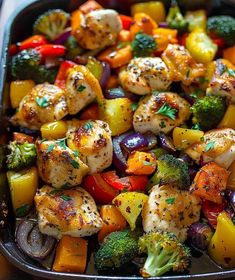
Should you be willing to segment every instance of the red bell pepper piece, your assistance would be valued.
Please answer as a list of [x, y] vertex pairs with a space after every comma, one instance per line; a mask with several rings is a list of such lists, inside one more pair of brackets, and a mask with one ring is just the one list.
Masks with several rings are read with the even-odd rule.
[[224, 48], [225, 44], [224, 40], [221, 38], [212, 38], [212, 40], [218, 47], [218, 48], [222, 49], [220, 48]]
[[119, 178], [115, 171], [109, 171], [101, 174], [104, 180], [114, 188], [121, 191], [125, 190], [132, 191], [145, 191], [145, 188], [147, 184], [148, 179], [147, 176], [129, 176], [121, 178]]
[[224, 202], [221, 204], [217, 204], [213, 202], [206, 200], [205, 199], [202, 203], [202, 211], [205, 217], [208, 221], [210, 225], [214, 228], [216, 228], [217, 224], [217, 218], [220, 213], [224, 210], [226, 206]]
[[186, 38], [187, 38], [189, 34], [187, 33], [185, 33], [178, 38], [178, 43], [183, 46], [187, 45], [186, 44]]
[[56, 56], [56, 57], [60, 56], [64, 56], [66, 52], [66, 48], [65, 47], [61, 45], [45, 44], [46, 45], [42, 45], [35, 48], [40, 54], [42, 58], [43, 59], [48, 56]]
[[133, 18], [125, 15], [120, 14], [122, 15], [119, 15], [120, 19], [122, 23], [123, 29], [128, 30], [129, 30], [131, 25], [133, 21]]
[[102, 178], [101, 174], [95, 174], [89, 175], [84, 178], [82, 182], [82, 185], [85, 190], [87, 190], [98, 204], [107, 204], [111, 203], [114, 198], [119, 194], [119, 191], [115, 189], [111, 186]]
[[97, 120], [99, 117], [99, 111], [98, 104], [94, 103], [92, 103], [92, 104], [86, 107], [80, 115], [80, 118], [78, 119], [85, 120], [91, 119], [93, 120]]
[[34, 35], [30, 37], [23, 41], [18, 44], [17, 43], [19, 50], [20, 51], [21, 51], [25, 49], [33, 48], [43, 45], [47, 44], [47, 40], [46, 40], [45, 36], [41, 35]]
[[72, 68], [72, 67], [76, 65], [75, 63], [71, 61], [66, 60], [62, 62], [59, 69], [57, 76], [56, 75], [55, 85], [63, 89], [65, 89], [65, 84], [67, 76], [67, 74], [68, 70]]
[[9, 47], [9, 52], [10, 56], [11, 56], [15, 55], [18, 51], [18, 48], [16, 44], [11, 44]]

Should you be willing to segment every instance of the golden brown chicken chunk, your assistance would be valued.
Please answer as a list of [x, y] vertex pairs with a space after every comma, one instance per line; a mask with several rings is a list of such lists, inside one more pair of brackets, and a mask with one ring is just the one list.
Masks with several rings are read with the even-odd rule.
[[185, 100], [175, 93], [169, 92], [164, 92], [162, 93], [154, 93], [150, 96], [146, 96], [143, 100], [140, 101], [137, 109], [134, 114], [133, 122], [134, 130], [143, 133], [150, 131], [156, 134], [160, 132], [169, 133], [174, 127], [178, 126], [188, 119], [190, 115], [190, 104]]
[[190, 54], [185, 47], [177, 44], [169, 44], [166, 49], [162, 54], [162, 58], [168, 68], [169, 72], [169, 76], [171, 81], [180, 82], [180, 81], [185, 85], [190, 85], [195, 79], [200, 77], [204, 77], [206, 73], [206, 69], [204, 65], [200, 63], [197, 63]]
[[207, 89], [207, 94], [210, 94], [227, 97], [227, 99], [233, 103], [235, 103], [235, 78], [234, 74], [232, 74], [235, 70], [235, 66], [228, 61], [229, 60], [222, 59], [218, 59], [210, 64], [209, 69], [209, 71], [212, 71], [212, 77], [210, 81], [209, 86]]
[[228, 128], [222, 129], [216, 129], [206, 132], [203, 138], [203, 141], [194, 144], [185, 151], [188, 155], [198, 163], [202, 160], [204, 164], [212, 161], [216, 162], [219, 165], [227, 169], [232, 163], [235, 159], [235, 130]]
[[160, 230], [168, 232], [173, 233], [182, 241], [186, 240], [188, 227], [193, 223], [198, 221], [200, 217], [201, 203], [200, 199], [196, 196], [189, 193], [189, 191], [180, 190], [169, 185], [164, 185], [160, 186], [156, 185], [152, 189], [147, 202], [144, 206], [142, 213], [143, 228], [145, 232], [149, 233], [148, 232]]
[[99, 83], [97, 79], [93, 75], [86, 67], [81, 65], [77, 65], [70, 70], [66, 82], [66, 92], [65, 94], [68, 107], [69, 114], [76, 114], [90, 103], [94, 101], [97, 96], [102, 96], [102, 91]]
[[112, 144], [111, 133], [107, 123], [99, 120], [91, 121], [93, 120], [86, 121], [82, 121], [75, 120], [68, 122], [68, 130], [67, 134], [68, 140], [68, 145], [70, 149], [75, 150], [79, 152], [79, 156], [89, 167], [91, 173], [100, 172], [111, 165], [112, 161], [113, 148]]
[[78, 29], [74, 33], [74, 35], [77, 39], [79, 43], [83, 48], [92, 50], [101, 48], [101, 49], [116, 43], [117, 37], [122, 27], [120, 19], [117, 12], [113, 10], [109, 9], [104, 9], [102, 10], [98, 10], [90, 12], [85, 15], [81, 13], [80, 16], [80, 25]]
[[41, 125], [48, 122], [52, 122], [61, 119], [68, 114], [67, 106], [65, 98], [65, 92], [60, 88], [54, 85], [43, 83], [35, 86], [30, 93], [25, 96], [20, 103], [18, 112], [13, 116], [11, 120], [14, 125], [18, 125], [32, 129], [40, 129]]
[[49, 186], [44, 185], [35, 196], [35, 203], [38, 214], [38, 222], [40, 231], [45, 234], [60, 239], [63, 235], [67, 235], [75, 237], [80, 237], [89, 236], [98, 232], [102, 226], [102, 220], [99, 214], [94, 200], [85, 190], [79, 187], [73, 188], [74, 189], [58, 190], [54, 189]]
[[83, 177], [88, 173], [89, 169], [87, 165], [82, 162], [78, 155], [66, 146], [65, 139], [54, 141], [40, 141], [40, 140], [36, 142], [37, 158], [37, 162], [39, 174], [42, 180], [46, 183], [51, 184], [54, 188], [70, 187], [78, 185], [81, 183]]
[[120, 72], [119, 76], [119, 80], [122, 87], [131, 92], [140, 95], [145, 95], [150, 93], [155, 90], [167, 90], [172, 81], [169, 78], [169, 72], [165, 64], [160, 57], [144, 57], [142, 58], [135, 58], [131, 60], [127, 67]]

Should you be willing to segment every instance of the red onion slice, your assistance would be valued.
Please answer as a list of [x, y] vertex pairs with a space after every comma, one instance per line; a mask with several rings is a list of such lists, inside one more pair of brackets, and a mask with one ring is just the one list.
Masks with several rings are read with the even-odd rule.
[[71, 27], [69, 27], [67, 28], [56, 38], [52, 41], [52, 44], [56, 44], [63, 45], [67, 40], [71, 34]]

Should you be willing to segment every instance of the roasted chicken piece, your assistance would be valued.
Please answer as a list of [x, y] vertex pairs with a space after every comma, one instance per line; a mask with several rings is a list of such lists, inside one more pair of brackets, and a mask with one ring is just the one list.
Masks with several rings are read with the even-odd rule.
[[112, 144], [111, 133], [108, 124], [102, 121], [98, 120], [92, 121], [94, 120], [84, 121], [73, 120], [68, 122], [68, 130], [67, 134], [68, 140], [68, 144], [69, 148], [79, 153], [79, 157], [89, 166], [90, 172], [88, 173], [93, 173], [100, 172], [111, 165], [112, 161], [113, 148]]
[[44, 185], [35, 196], [35, 203], [38, 214], [38, 222], [40, 231], [45, 234], [60, 239], [63, 235], [67, 235], [77, 237], [89, 236], [98, 232], [102, 226], [102, 220], [97, 210], [95, 202], [88, 192], [86, 192], [83, 188], [77, 187], [72, 189], [60, 190], [56, 190], [46, 185]]
[[68, 75], [66, 82], [66, 89], [65, 93], [69, 114], [76, 114], [86, 106], [95, 100], [96, 96], [102, 96], [102, 91], [99, 83], [97, 79], [93, 75], [86, 67], [81, 65], [78, 65], [69, 70]]
[[194, 144], [185, 151], [190, 157], [198, 163], [201, 161], [204, 163], [207, 163], [213, 161], [222, 167], [226, 169], [230, 166], [235, 159], [235, 130], [228, 128], [222, 129], [216, 129], [206, 132], [203, 138], [203, 141]]
[[165, 51], [162, 54], [162, 58], [168, 68], [169, 72], [169, 79], [172, 81], [177, 82], [181, 82], [185, 85], [190, 85], [195, 79], [200, 77], [204, 77], [206, 73], [206, 69], [204, 65], [200, 63], [197, 63], [190, 54], [185, 47], [177, 44], [169, 44]]
[[190, 104], [185, 100], [175, 93], [169, 92], [164, 92], [160, 93], [156, 92], [150, 96], [146, 96], [143, 100], [140, 101], [137, 109], [134, 114], [133, 120], [134, 130], [143, 133], [150, 131], [156, 134], [160, 132], [168, 133], [175, 127], [180, 125], [189, 118], [190, 114]]
[[157, 185], [153, 187], [148, 200], [145, 204], [142, 213], [143, 228], [146, 233], [153, 231], [161, 230], [167, 232], [174, 233], [181, 241], [185, 241], [187, 234], [188, 227], [193, 223], [198, 221], [200, 217], [200, 213], [201, 207], [199, 198], [189, 193], [190, 191], [180, 190], [169, 185], [165, 185], [159, 186]]
[[25, 96], [20, 103], [18, 112], [11, 118], [11, 122], [15, 125], [19, 125], [25, 127], [36, 130], [40, 129], [41, 125], [48, 122], [52, 122], [61, 119], [68, 114], [67, 106], [65, 98], [65, 92], [60, 88], [54, 85], [43, 83], [35, 86], [30, 93]]
[[126, 68], [120, 72], [119, 77], [119, 81], [123, 88], [133, 93], [140, 95], [145, 95], [150, 93], [155, 90], [167, 90], [171, 82], [169, 76], [169, 72], [165, 64], [161, 58], [157, 57], [145, 57], [141, 58], [136, 58], [132, 59]]
[[54, 141], [36, 141], [37, 159], [37, 163], [39, 174], [42, 180], [46, 183], [51, 184], [54, 188], [70, 187], [78, 185], [81, 183], [83, 177], [88, 173], [89, 169], [87, 165], [83, 163], [79, 157], [70, 149], [66, 146], [65, 139]]
[[235, 66], [225, 59], [218, 59], [210, 64], [208, 68], [209, 74], [210, 76], [212, 71], [212, 76], [209, 85], [207, 89], [207, 94], [211, 94], [216, 95], [228, 97], [226, 98], [233, 103], [235, 103], [235, 75], [233, 74], [235, 70]]
[[116, 43], [118, 34], [122, 28], [122, 24], [119, 17], [117, 12], [113, 10], [109, 9], [105, 9], [101, 10], [98, 10], [90, 12], [85, 15], [80, 12], [80, 26], [72, 33], [77, 39], [79, 43], [83, 48], [92, 50], [97, 49], [101, 49], [107, 47]]

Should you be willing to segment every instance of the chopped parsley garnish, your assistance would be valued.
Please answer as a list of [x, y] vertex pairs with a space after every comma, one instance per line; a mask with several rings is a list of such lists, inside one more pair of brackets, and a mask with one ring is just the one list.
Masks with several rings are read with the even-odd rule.
[[54, 144], [50, 144], [47, 149], [47, 153], [49, 153], [54, 149], [55, 145]]
[[155, 39], [151, 36], [140, 32], [136, 34], [134, 39], [131, 44], [132, 51], [135, 57], [144, 57], [151, 56], [151, 54], [155, 51], [157, 46], [156, 43]]
[[51, 195], [55, 195], [61, 193], [61, 190], [57, 189], [55, 189], [50, 192]]
[[60, 139], [55, 142], [59, 145], [57, 146], [59, 146], [64, 149], [68, 148], [67, 147], [66, 144], [65, 140], [66, 142], [66, 138], [62, 138], [64, 139]]
[[79, 164], [78, 162], [72, 159], [71, 158], [70, 164], [76, 169], [78, 169], [80, 165]]
[[82, 92], [86, 87], [87, 86], [80, 85], [77, 89], [78, 92]]
[[175, 197], [171, 197], [173, 198], [169, 198], [165, 200], [167, 204], [172, 205], [175, 201]]
[[41, 97], [43, 98], [36, 97], [36, 102], [40, 107], [44, 108], [49, 106], [49, 102], [46, 96]]
[[89, 121], [85, 123], [84, 126], [83, 126], [86, 131], [88, 131], [93, 128], [93, 126], [92, 122]]
[[59, 197], [65, 201], [69, 201], [73, 199], [70, 197], [70, 196], [62, 195]]
[[27, 204], [25, 204], [16, 209], [16, 216], [18, 217], [22, 217], [26, 216], [29, 210], [29, 205]]
[[165, 116], [173, 120], [177, 119], [176, 118], [176, 116], [177, 110], [173, 108], [166, 103], [164, 103], [156, 113], [157, 114]]
[[152, 163], [148, 161], [145, 161], [143, 162], [145, 166], [151, 166], [152, 164]]
[[79, 156], [79, 152], [78, 151], [74, 151], [74, 156], [77, 157]]
[[191, 128], [191, 129], [196, 130], [200, 130], [201, 129], [199, 124], [194, 124]]
[[161, 129], [162, 128], [165, 128], [166, 126], [165, 122], [163, 121], [161, 121], [159, 125]]
[[208, 142], [206, 145], [205, 150], [207, 153], [208, 151], [213, 149], [215, 145], [215, 142]]
[[235, 77], [235, 70], [228, 68], [228, 70], [227, 70], [229, 75]]
[[132, 111], [135, 111], [137, 109], [138, 105], [138, 103], [132, 103], [131, 106]]

